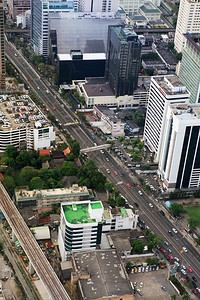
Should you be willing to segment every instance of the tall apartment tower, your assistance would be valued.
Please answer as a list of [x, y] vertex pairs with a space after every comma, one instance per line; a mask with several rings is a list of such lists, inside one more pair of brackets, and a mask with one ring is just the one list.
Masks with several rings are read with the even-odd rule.
[[156, 76], [151, 78], [151, 82], [150, 87], [146, 118], [144, 132], [144, 140], [149, 149], [156, 154], [155, 159], [159, 161], [163, 140], [163, 131], [165, 127], [165, 123], [164, 122], [167, 111], [169, 105], [174, 103], [178, 103], [182, 104], [189, 103], [189, 97], [190, 95], [186, 88], [182, 83], [177, 76], [173, 75], [166, 76]]
[[10, 14], [10, 16], [13, 20], [16, 19], [16, 16], [30, 9], [30, 0], [8, 0], [9, 16]]
[[107, 53], [106, 68], [106, 77], [109, 82], [112, 89], [116, 97], [126, 95], [133, 95], [134, 90], [137, 88], [138, 78], [140, 63], [141, 48], [141, 44], [136, 33], [130, 27], [124, 26], [109, 26], [108, 33]]
[[163, 182], [163, 186], [169, 191], [173, 191], [174, 189], [191, 188], [198, 188], [200, 185], [200, 104], [187, 105], [175, 104], [169, 106], [164, 123], [162, 150], [160, 157], [158, 171]]
[[5, 89], [5, 71], [6, 73], [5, 66], [5, 52], [4, 29], [4, 9], [2, 0], [0, 2], [0, 91], [4, 91]]
[[186, 42], [183, 52], [179, 75], [180, 80], [184, 83], [190, 93], [190, 103], [199, 103], [200, 101], [200, 47], [199, 45], [200, 39], [199, 35], [197, 35], [193, 34], [192, 36], [189, 34], [185, 34]]
[[191, 34], [194, 33], [200, 33], [200, 16], [199, 18], [200, 12], [200, 1], [196, 0], [181, 0], [179, 10], [177, 22], [175, 36], [174, 42], [175, 48], [178, 52], [182, 52], [184, 46], [186, 41], [185, 35], [187, 32]]

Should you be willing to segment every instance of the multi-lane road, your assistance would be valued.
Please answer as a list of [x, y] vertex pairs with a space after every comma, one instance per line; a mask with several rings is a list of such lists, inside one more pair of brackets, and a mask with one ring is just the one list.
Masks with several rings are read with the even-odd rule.
[[[192, 275], [198, 279], [199, 286], [200, 288], [200, 256], [198, 252], [180, 231], [176, 234], [174, 233], [172, 237], [169, 235], [168, 231], [172, 231], [172, 227], [176, 227], [166, 216], [162, 216], [158, 207], [154, 203], [154, 208], [150, 208], [149, 203], [152, 202], [144, 192], [141, 197], [138, 192], [139, 188], [135, 186], [132, 178], [129, 172], [125, 170], [123, 166], [121, 165], [107, 152], [103, 154], [98, 151], [87, 154], [95, 160], [99, 168], [108, 178], [108, 179], [116, 184], [122, 181], [122, 184], [118, 184], [117, 186], [121, 193], [128, 201], [132, 206], [136, 201], [139, 206], [138, 210], [141, 217], [145, 222], [155, 233], [163, 236], [165, 240], [169, 242], [170, 246], [168, 246], [172, 251], [172, 255], [178, 257], [181, 263], [192, 268], [193, 272]], [[32, 90], [39, 95], [39, 99], [46, 104], [51, 111], [55, 114], [61, 125], [64, 129], [64, 124], [72, 122], [76, 119], [76, 116], [57, 95], [55, 99], [55, 93], [37, 74], [24, 58], [20, 55], [15, 56], [16, 50], [7, 41], [6, 46], [6, 54], [9, 59], [15, 63], [16, 68], [23, 74]], [[94, 141], [92, 138], [92, 133], [82, 124], [69, 126], [65, 130], [71, 134], [80, 144], [83, 149], [94, 145]], [[124, 177], [116, 176], [113, 171], [126, 173]], [[179, 253], [183, 247], [187, 248], [188, 252]], [[97, 137], [95, 143], [100, 144], [102, 143]], [[110, 169], [110, 174], [107, 174], [106, 169]], [[131, 188], [127, 187], [127, 183], [131, 184]], [[49, 93], [45, 92], [48, 88]], [[109, 157], [109, 161], [105, 160]], [[55, 110], [52, 110], [54, 106]]]

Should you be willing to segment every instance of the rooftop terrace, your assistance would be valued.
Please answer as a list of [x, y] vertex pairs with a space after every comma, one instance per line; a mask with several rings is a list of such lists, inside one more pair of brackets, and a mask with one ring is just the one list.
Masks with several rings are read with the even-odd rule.
[[[93, 223], [97, 221], [95, 219], [91, 219], [88, 209], [89, 209], [89, 203], [78, 204], [72, 203], [74, 204], [67, 205], [63, 205], [64, 214], [67, 221], [68, 222], [72, 224], [78, 224], [89, 223]], [[100, 202], [99, 204], [101, 205]]]

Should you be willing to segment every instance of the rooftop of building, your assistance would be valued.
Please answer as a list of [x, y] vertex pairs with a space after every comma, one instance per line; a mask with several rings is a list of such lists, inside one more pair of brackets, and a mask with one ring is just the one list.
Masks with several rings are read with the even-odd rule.
[[167, 95], [189, 94], [189, 93], [186, 88], [185, 86], [176, 75], [167, 75], [165, 76], [155, 76], [151, 78], [159, 85], [159, 86], [160, 91], [166, 96]]
[[176, 65], [178, 64], [178, 60], [168, 48], [168, 44], [165, 42], [158, 41], [154, 44], [156, 44], [156, 49], [162, 58], [165, 62], [167, 64], [170, 66], [172, 65]]
[[93, 97], [110, 96], [114, 96], [114, 94], [108, 82], [100, 83], [102, 82], [96, 83], [92, 83], [87, 82], [84, 86], [84, 88], [88, 97]]
[[147, 18], [145, 16], [141, 15], [130, 15], [128, 16], [131, 20], [136, 21], [147, 21]]
[[36, 128], [49, 126], [50, 124], [43, 113], [36, 105], [31, 99], [28, 95], [15, 96], [11, 95], [0, 95], [0, 131], [7, 131], [12, 129], [14, 130], [29, 127]]
[[45, 199], [52, 198], [63, 198], [73, 196], [77, 196], [88, 195], [89, 197], [89, 192], [86, 186], [79, 186], [75, 184], [76, 185], [72, 185], [72, 187], [66, 188], [47, 189], [39, 190], [28, 191], [25, 189], [21, 189], [19, 188], [16, 192], [16, 198], [19, 199], [28, 199], [32, 198], [36, 199], [47, 198]]
[[145, 2], [143, 6], [140, 7], [140, 11], [141, 10], [145, 13], [161, 13], [159, 9], [152, 4], [154, 3], [149, 2]]
[[200, 119], [200, 104], [178, 104], [174, 105], [170, 105], [170, 108], [174, 115], [181, 116], [182, 119]]
[[100, 250], [89, 252], [84, 252], [73, 254], [73, 259], [75, 263], [75, 266], [79, 274], [88, 270], [89, 279], [79, 279], [80, 284], [84, 295], [84, 298], [88, 300], [104, 298], [111, 298], [113, 295], [118, 296], [128, 295], [132, 295], [131, 289], [127, 280], [126, 275], [116, 250], [112, 249], [113, 250]]
[[68, 205], [62, 205], [63, 209], [67, 222], [71, 223], [72, 224], [76, 224], [95, 223], [96, 221], [96, 219], [91, 218], [89, 211], [89, 207], [90, 205], [92, 209], [97, 209], [102, 208], [102, 206], [100, 202], [92, 203], [78, 203], [76, 204], [75, 202]]
[[121, 44], [122, 43], [126, 43], [130, 41], [137, 40], [138, 38], [137, 34], [135, 32], [131, 26], [125, 26], [119, 25], [117, 26], [112, 26], [113, 31], [114, 31], [118, 38]]
[[[83, 53], [82, 58], [78, 59], [79, 60], [106, 60], [106, 54], [104, 53]], [[77, 59], [73, 59], [72, 56], [73, 55], [67, 54], [57, 54], [57, 57], [59, 61], [77, 61]]]
[[112, 231], [110, 232], [110, 236], [115, 248], [121, 253], [127, 251], [131, 251], [130, 236], [130, 230], [121, 230], [117, 231]]

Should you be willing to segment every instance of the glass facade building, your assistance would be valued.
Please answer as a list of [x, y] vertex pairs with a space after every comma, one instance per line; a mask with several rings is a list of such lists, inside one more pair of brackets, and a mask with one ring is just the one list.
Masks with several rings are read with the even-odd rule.
[[131, 28], [123, 26], [109, 26], [108, 32], [107, 51], [106, 72], [106, 76], [114, 93], [116, 97], [126, 95], [133, 95], [134, 90], [137, 88], [139, 69], [140, 65], [141, 45], [137, 35]]

